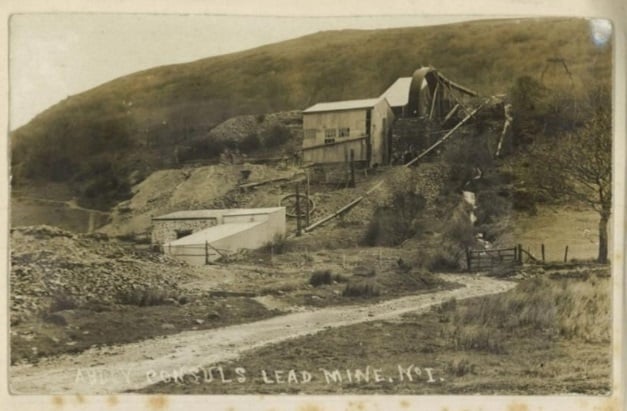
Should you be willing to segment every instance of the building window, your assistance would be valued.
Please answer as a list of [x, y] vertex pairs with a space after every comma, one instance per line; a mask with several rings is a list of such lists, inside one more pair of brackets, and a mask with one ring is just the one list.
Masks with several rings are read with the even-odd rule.
[[191, 229], [177, 229], [179, 230], [175, 230], [176, 236], [177, 240], [178, 239], [191, 235], [193, 232], [193, 230]]
[[331, 144], [335, 142], [336, 134], [336, 129], [325, 129], [325, 144]]
[[315, 139], [317, 133], [317, 129], [306, 129], [304, 132], [304, 137], [307, 139]]
[[339, 137], [349, 137], [350, 135], [350, 128], [340, 128], [339, 131]]

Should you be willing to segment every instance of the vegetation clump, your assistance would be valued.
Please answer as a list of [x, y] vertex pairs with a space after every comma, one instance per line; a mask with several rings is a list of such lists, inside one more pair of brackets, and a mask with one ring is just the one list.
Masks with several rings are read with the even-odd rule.
[[315, 287], [318, 287], [322, 285], [329, 285], [335, 282], [346, 282], [347, 280], [345, 277], [339, 274], [334, 274], [329, 270], [318, 270], [313, 272], [309, 280], [309, 284]]
[[380, 296], [381, 292], [375, 281], [369, 280], [353, 280], [348, 282], [342, 293], [343, 297], [360, 297], [367, 298]]
[[611, 328], [610, 283], [608, 278], [600, 278], [592, 274], [585, 279], [578, 278], [556, 279], [537, 277], [524, 280], [514, 289], [502, 294], [490, 296], [460, 304], [441, 305], [438, 310], [449, 318], [443, 322], [450, 322], [448, 333], [451, 342], [457, 349], [482, 351], [498, 354], [507, 353], [506, 341], [513, 336], [523, 336], [530, 331], [542, 332], [549, 338], [577, 339], [582, 341], [606, 343], [611, 340]]

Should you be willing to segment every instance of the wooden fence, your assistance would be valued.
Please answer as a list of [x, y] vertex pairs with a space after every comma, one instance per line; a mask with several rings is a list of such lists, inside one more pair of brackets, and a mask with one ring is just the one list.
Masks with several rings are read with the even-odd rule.
[[521, 247], [513, 247], [511, 248], [489, 249], [476, 250], [468, 249], [466, 251], [467, 265], [468, 271], [474, 272], [479, 271], [487, 271], [498, 266], [513, 266], [522, 263]]
[[[466, 249], [467, 268], [469, 272], [486, 271], [498, 266], [510, 266], [523, 264], [525, 262], [531, 262], [539, 264], [544, 264], [547, 262], [545, 256], [545, 244], [541, 244], [539, 257], [534, 256], [529, 249], [524, 249], [521, 243], [516, 246], [509, 248], [474, 250], [470, 248]], [[569, 245], [565, 245], [563, 261], [565, 264], [568, 260]]]

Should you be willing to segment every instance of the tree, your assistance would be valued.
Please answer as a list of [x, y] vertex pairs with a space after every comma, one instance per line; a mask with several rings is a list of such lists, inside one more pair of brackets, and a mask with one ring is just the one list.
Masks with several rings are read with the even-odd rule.
[[608, 262], [608, 231], [607, 226], [611, 215], [612, 193], [611, 181], [612, 173], [611, 154], [612, 150], [611, 115], [609, 108], [600, 107], [583, 126], [573, 131], [557, 137], [545, 144], [538, 145], [534, 151], [538, 167], [532, 167], [535, 171], [534, 183], [554, 197], [559, 196], [577, 201], [588, 205], [598, 212], [600, 217], [598, 229], [599, 244], [597, 262], [602, 263]]

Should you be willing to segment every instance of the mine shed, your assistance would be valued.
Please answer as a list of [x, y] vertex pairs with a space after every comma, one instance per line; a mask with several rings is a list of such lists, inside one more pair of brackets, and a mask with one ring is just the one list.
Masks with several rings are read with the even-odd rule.
[[271, 207], [269, 208], [234, 209], [197, 210], [181, 211], [153, 218], [153, 245], [161, 248], [166, 255], [182, 260], [194, 265], [203, 265], [234, 253], [241, 249], [255, 249], [273, 241], [278, 235], [285, 235], [286, 227], [285, 207]]
[[[430, 143], [430, 136], [425, 133], [425, 124], [444, 124], [457, 113], [469, 113], [468, 99], [477, 96], [476, 92], [450, 80], [433, 67], [422, 67], [414, 71], [412, 77], [400, 77], [377, 98], [319, 103], [303, 110], [303, 124], [304, 136], [302, 149], [304, 162], [310, 164], [332, 164], [347, 163], [352, 160], [367, 167], [391, 164], [399, 151], [405, 151], [412, 147], [395, 147], [397, 139], [392, 135], [412, 136], [414, 148], [424, 147]], [[416, 133], [425, 135], [416, 137]]]
[[323, 103], [317, 104], [303, 111], [303, 125], [304, 131], [303, 148], [303, 160], [307, 163], [342, 163], [351, 160], [364, 164], [370, 167], [376, 164], [385, 164], [389, 163], [391, 151], [391, 126], [394, 116], [387, 100], [382, 97], [377, 98]]

